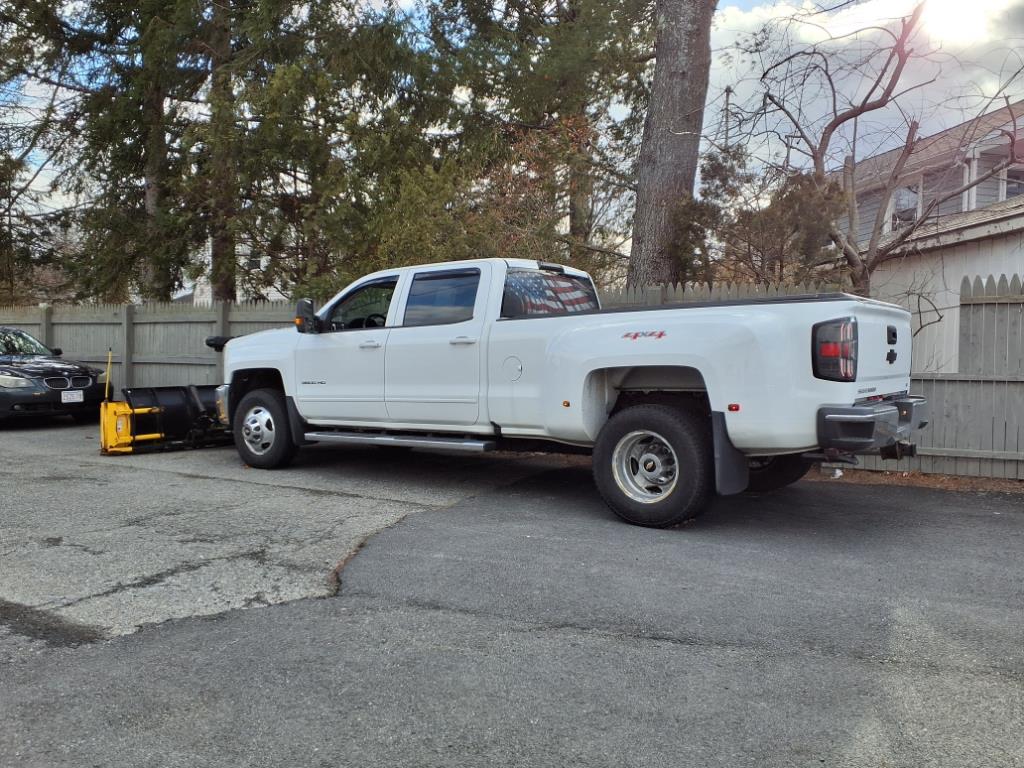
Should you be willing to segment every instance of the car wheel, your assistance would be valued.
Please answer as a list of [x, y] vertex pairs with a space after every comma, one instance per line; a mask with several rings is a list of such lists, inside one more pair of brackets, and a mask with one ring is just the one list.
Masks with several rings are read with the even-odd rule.
[[286, 467], [292, 460], [297, 450], [290, 432], [284, 400], [282, 393], [273, 389], [256, 389], [243, 396], [236, 409], [233, 421], [233, 436], [236, 447], [241, 457], [249, 466], [267, 469]]
[[769, 492], [792, 484], [804, 477], [813, 465], [813, 461], [805, 458], [799, 453], [769, 457], [753, 458], [749, 460], [749, 482], [747, 491], [754, 492]]
[[706, 507], [713, 490], [713, 455], [706, 419], [700, 414], [665, 405], [645, 404], [627, 408], [610, 418], [599, 435], [593, 450], [593, 474], [598, 491], [611, 509], [624, 520], [633, 524], [652, 527], [668, 527], [696, 517]]

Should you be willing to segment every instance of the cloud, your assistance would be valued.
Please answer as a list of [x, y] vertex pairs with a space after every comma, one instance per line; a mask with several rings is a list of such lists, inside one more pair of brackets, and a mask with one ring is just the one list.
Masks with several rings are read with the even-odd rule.
[[[963, 0], [927, 0], [914, 50], [930, 55], [912, 60], [902, 80], [903, 85], [927, 84], [900, 99], [900, 103], [873, 115], [860, 126], [870, 151], [887, 149], [901, 137], [903, 128], [911, 117], [921, 122], [921, 135], [931, 134], [1002, 104], [991, 100], [1000, 90], [1013, 101], [1024, 98], [1024, 19], [1024, 0], [971, 0], [969, 12]], [[826, 45], [834, 67], [840, 100], [855, 101], [869, 85], [874, 74], [852, 65], [880, 40], [878, 33], [855, 33], [873, 26], [898, 29], [900, 19], [912, 11], [918, 0], [862, 0], [830, 13], [813, 13], [815, 6], [808, 2], [746, 2], [721, 5], [712, 34], [713, 60], [704, 133], [720, 142], [724, 136], [726, 87], [733, 89], [732, 104], [748, 108], [760, 102], [763, 92], [759, 79], [766, 67], [790, 51], [816, 44]], [[790, 95], [798, 99], [809, 122], [825, 120], [832, 112], [828, 90], [816, 90], [813, 81]], [[759, 144], [751, 140], [752, 149], [760, 158], [781, 157], [785, 152], [784, 142], [776, 138]], [[741, 44], [768, 28], [772, 43], [762, 52], [743, 52]], [[734, 120], [731, 138], [741, 135]]]

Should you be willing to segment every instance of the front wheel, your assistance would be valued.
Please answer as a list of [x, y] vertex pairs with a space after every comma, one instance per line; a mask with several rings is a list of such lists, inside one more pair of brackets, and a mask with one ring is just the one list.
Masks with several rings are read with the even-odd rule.
[[777, 456], [756, 458], [749, 459], [749, 482], [747, 490], [751, 492], [766, 492], [773, 491], [792, 484], [804, 477], [813, 465], [813, 461], [805, 458], [799, 454], [790, 454]]
[[701, 414], [664, 405], [646, 404], [627, 408], [610, 418], [597, 438], [593, 453], [593, 474], [598, 491], [611, 509], [626, 522], [649, 527], [667, 527], [695, 517], [704, 509], [712, 493], [713, 458], [708, 429]]
[[283, 395], [279, 391], [271, 389], [256, 389], [246, 394], [237, 405], [233, 421], [233, 436], [236, 447], [244, 462], [252, 467], [268, 469], [286, 467], [292, 460], [297, 450], [290, 433]]

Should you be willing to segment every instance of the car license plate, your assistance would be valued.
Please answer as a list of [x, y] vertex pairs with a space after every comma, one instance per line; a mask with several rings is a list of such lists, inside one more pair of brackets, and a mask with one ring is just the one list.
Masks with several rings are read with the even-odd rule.
[[61, 392], [61, 403], [84, 403], [84, 392], [81, 390], [67, 390]]

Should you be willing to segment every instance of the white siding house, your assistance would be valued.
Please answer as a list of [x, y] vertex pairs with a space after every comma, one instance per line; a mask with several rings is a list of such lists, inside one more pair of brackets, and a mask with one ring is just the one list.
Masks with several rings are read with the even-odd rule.
[[[885, 237], [890, 237], [908, 222], [919, 218], [933, 200], [942, 200], [908, 242], [903, 255], [878, 267], [872, 278], [872, 293], [875, 297], [900, 303], [915, 313], [916, 328], [914, 366], [915, 372], [952, 373], [958, 372], [960, 289], [963, 279], [1024, 275], [1024, 163], [1010, 167], [958, 194], [950, 194], [982, 177], [1010, 156], [1010, 135], [1016, 135], [1018, 118], [1024, 145], [1024, 102], [1018, 102], [919, 141], [908, 160], [883, 216]], [[859, 224], [857, 236], [862, 249], [868, 242], [884, 187], [901, 151], [895, 150], [857, 162], [855, 169]]]

